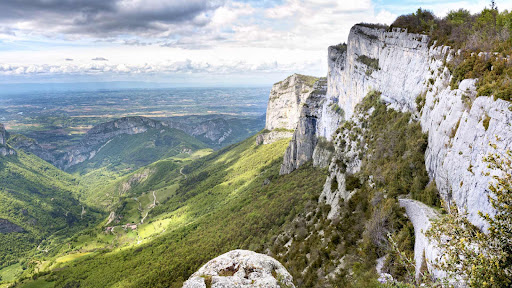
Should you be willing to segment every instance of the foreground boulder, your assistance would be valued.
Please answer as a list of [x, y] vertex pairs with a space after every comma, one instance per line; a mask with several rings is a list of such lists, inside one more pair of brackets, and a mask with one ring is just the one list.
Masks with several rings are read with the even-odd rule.
[[184, 283], [183, 288], [195, 288], [210, 287], [214, 288], [233, 287], [257, 287], [274, 288], [295, 287], [292, 280], [292, 276], [288, 272], [278, 261], [269, 256], [246, 250], [233, 250], [209, 261], [196, 272]]

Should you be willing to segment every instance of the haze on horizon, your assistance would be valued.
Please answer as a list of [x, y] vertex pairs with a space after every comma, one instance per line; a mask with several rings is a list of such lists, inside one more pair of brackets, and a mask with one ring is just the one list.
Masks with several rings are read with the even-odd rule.
[[[0, 84], [25, 83], [59, 83], [124, 81], [137, 83], [152, 82], [164, 85], [190, 86], [269, 85], [293, 73], [300, 73], [318, 76], [326, 75], [326, 63], [327, 47], [346, 41], [351, 25], [362, 22], [390, 24], [398, 15], [411, 13], [420, 7], [433, 11], [437, 16], [442, 16], [452, 9], [464, 8], [476, 13], [489, 4], [486, 0], [457, 1], [421, 0], [402, 1], [392, 0], [360, 0], [356, 1], [322, 0], [301, 1], [297, 0], [186, 0], [110, 0], [34, 0], [30, 1], [0, 1]], [[496, 1], [500, 9], [512, 9], [512, 1]]]

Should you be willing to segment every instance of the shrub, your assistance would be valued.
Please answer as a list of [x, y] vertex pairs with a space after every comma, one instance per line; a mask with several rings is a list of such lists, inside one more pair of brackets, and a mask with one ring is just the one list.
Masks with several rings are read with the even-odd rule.
[[345, 176], [346, 190], [348, 191], [352, 191], [355, 189], [361, 188], [361, 183], [358, 177], [354, 175], [347, 175]]
[[486, 131], [488, 130], [489, 124], [489, 123], [491, 119], [486, 113], [485, 115], [482, 123]]
[[[491, 154], [483, 160], [489, 163], [489, 168], [502, 171], [501, 176], [495, 176], [489, 187], [489, 201], [496, 212], [495, 215], [479, 214], [486, 220], [489, 225], [488, 233], [484, 233], [469, 222], [465, 214], [459, 214], [456, 207], [451, 208], [452, 213], [447, 215], [432, 223], [432, 227], [425, 234], [444, 251], [445, 261], [435, 264], [436, 268], [446, 271], [449, 278], [455, 277], [465, 282], [471, 287], [510, 287], [512, 276], [512, 231], [509, 227], [512, 227], [512, 197], [512, 152], [508, 151], [503, 154]], [[447, 237], [451, 241], [444, 241]]]

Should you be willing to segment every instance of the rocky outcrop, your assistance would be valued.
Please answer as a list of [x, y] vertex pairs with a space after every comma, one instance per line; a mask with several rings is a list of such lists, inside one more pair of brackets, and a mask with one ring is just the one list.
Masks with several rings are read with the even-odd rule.
[[[428, 145], [425, 155], [425, 163], [430, 178], [435, 182], [443, 200], [449, 205], [455, 204], [460, 212], [466, 212], [470, 221], [478, 227], [486, 230], [486, 223], [477, 212], [493, 214], [493, 210], [488, 200], [488, 186], [492, 176], [485, 176], [486, 172], [496, 176], [500, 171], [489, 171], [483, 157], [490, 153], [503, 153], [508, 149], [512, 149], [512, 105], [508, 102], [487, 97], [476, 97], [475, 80], [464, 80], [456, 90], [449, 86], [451, 75], [445, 65], [446, 61], [450, 61], [456, 52], [442, 46], [430, 46], [428, 36], [408, 33], [400, 29], [389, 30], [356, 25], [351, 30], [347, 45], [329, 46], [328, 57], [329, 68], [326, 93], [323, 97], [304, 97], [298, 114], [289, 110], [297, 108], [296, 103], [282, 101], [279, 105], [271, 105], [268, 109], [276, 109], [273, 114], [269, 110], [271, 126], [277, 123], [290, 125], [297, 122], [297, 128], [285, 156], [281, 173], [289, 173], [305, 162], [314, 152], [315, 141], [322, 135], [330, 140], [343, 119], [349, 119], [357, 123], [356, 106], [372, 89], [381, 92], [381, 100], [388, 104], [389, 108], [412, 113], [414, 121], [419, 121], [424, 132], [428, 133]], [[339, 201], [348, 199], [351, 193], [344, 188], [345, 174], [357, 172], [360, 163], [355, 156], [362, 151], [351, 149], [352, 142], [344, 134], [336, 135], [334, 156], [329, 166], [329, 173], [320, 200], [332, 206], [329, 218], [333, 218], [338, 213]], [[427, 217], [420, 217], [415, 227], [427, 225]], [[433, 251], [431, 247], [423, 243], [428, 258]], [[276, 114], [293, 116], [288, 123]], [[332, 111], [336, 111], [343, 116], [332, 118]], [[495, 144], [496, 150], [490, 146], [489, 142]], [[421, 101], [415, 104], [418, 97]]]
[[314, 83], [312, 91], [307, 94], [305, 98], [303, 98], [300, 109], [300, 116], [291, 141], [285, 153], [283, 163], [281, 167], [280, 174], [288, 174], [310, 160], [312, 160], [313, 153], [318, 141], [317, 139], [318, 131], [318, 122], [321, 117], [321, 109], [325, 101], [326, 89], [326, 83], [325, 79], [319, 79]]
[[0, 124], [0, 156], [16, 155], [16, 152], [13, 148], [12, 150], [7, 143], [9, 136], [9, 135], [5, 129], [5, 128], [3, 124]]
[[430, 75], [427, 74], [430, 61], [429, 48], [429, 38], [425, 35], [406, 33], [396, 27], [390, 32], [384, 29], [369, 28], [362, 25], [355, 25], [350, 32], [346, 49], [346, 57], [340, 56], [344, 53], [330, 50], [329, 65], [329, 96], [338, 98], [338, 104], [345, 113], [347, 119], [351, 117], [356, 106], [370, 90], [376, 90], [381, 92], [383, 98], [401, 110], [415, 111], [415, 100], [417, 95], [424, 91], [426, 81]]
[[293, 132], [292, 131], [284, 130], [275, 130], [271, 131], [264, 131], [256, 136], [256, 144], [260, 145], [264, 145], [273, 143], [281, 139], [291, 138], [293, 136]]
[[[290, 145], [290, 152], [294, 152], [284, 160], [289, 159], [293, 162], [299, 161], [303, 163], [302, 158], [306, 157], [308, 161], [312, 159], [313, 154], [316, 143], [311, 142], [305, 143], [301, 141], [316, 141], [316, 137], [323, 137], [330, 140], [336, 129], [337, 124], [341, 123], [343, 116], [343, 111], [336, 105], [334, 99], [327, 96], [327, 85], [326, 78], [318, 78], [314, 77], [295, 74], [282, 81], [274, 84], [270, 94], [266, 117], [266, 131], [263, 133], [258, 142], [265, 143], [270, 143], [278, 139], [294, 137], [293, 141]], [[285, 170], [289, 173], [302, 164], [287, 162]], [[278, 135], [274, 134], [272, 137], [264, 135], [274, 131], [280, 131]], [[302, 151], [300, 147], [308, 147], [307, 150]], [[298, 127], [302, 128], [295, 134]], [[319, 153], [319, 157], [325, 154]], [[323, 163], [326, 161], [317, 161]]]
[[[477, 212], [493, 214], [493, 209], [488, 200], [488, 191], [490, 176], [485, 176], [485, 172], [498, 173], [489, 170], [483, 158], [490, 153], [502, 153], [508, 149], [512, 149], [512, 107], [511, 103], [499, 99], [494, 101], [491, 97], [475, 97], [475, 80], [463, 80], [458, 89], [452, 90], [446, 86], [447, 76], [437, 78], [432, 90], [426, 93], [426, 103], [421, 114], [421, 123], [424, 130], [429, 136], [429, 144], [427, 149], [425, 162], [428, 172], [435, 181], [443, 199], [449, 204], [456, 204], [459, 210], [466, 212], [469, 220], [475, 225], [480, 228], [486, 229], [487, 223]], [[497, 149], [492, 148], [489, 143], [495, 144]], [[472, 102], [470, 107], [466, 101]]]
[[293, 74], [284, 80], [273, 85], [270, 94], [267, 108], [265, 129], [271, 131], [275, 129], [279, 129], [294, 130], [297, 126], [301, 114], [301, 106], [314, 90], [314, 85], [319, 79], [315, 77], [297, 74]]
[[220, 144], [224, 143], [233, 132], [227, 120], [220, 118], [211, 119], [198, 123], [191, 123], [187, 121], [171, 120], [166, 122], [169, 127], [181, 130], [188, 134], [192, 136], [201, 138], [202, 140], [206, 139], [208, 142], [212, 142], [216, 144]]
[[24, 231], [25, 230], [21, 227], [5, 219], [1, 219], [0, 217], [0, 234], [11, 233], [19, 233]]
[[22, 150], [26, 152], [31, 153], [48, 162], [54, 164], [56, 163], [56, 159], [53, 154], [39, 145], [37, 141], [31, 138], [18, 134], [12, 135], [9, 139], [9, 144], [16, 149]]
[[399, 199], [400, 206], [405, 208], [407, 216], [414, 226], [415, 236], [414, 258], [415, 264], [415, 275], [417, 279], [419, 279], [423, 263], [426, 263], [428, 269], [432, 275], [437, 279], [444, 278], [447, 274], [440, 270], [434, 269], [433, 264], [438, 260], [441, 255], [440, 250], [423, 234], [431, 227], [431, 221], [438, 218], [438, 213], [430, 207], [418, 201], [410, 199]]
[[202, 288], [210, 287], [214, 288], [229, 287], [258, 287], [273, 288], [294, 287], [292, 276], [288, 272], [278, 261], [269, 256], [245, 250], [234, 250], [217, 257], [210, 261], [203, 266], [196, 272], [184, 283], [183, 288]]
[[[356, 25], [351, 29], [344, 57], [344, 46], [329, 49], [328, 96], [338, 99], [338, 104], [343, 110], [347, 119], [353, 115], [355, 106], [372, 89], [380, 91], [384, 101], [388, 103], [390, 108], [415, 113], [428, 137], [428, 146], [425, 157], [426, 166], [430, 176], [435, 182], [445, 202], [456, 204], [459, 210], [467, 212], [471, 222], [481, 228], [485, 228], [485, 222], [478, 215], [478, 211], [490, 214], [494, 213], [487, 199], [487, 188], [491, 177], [482, 175], [488, 167], [481, 159], [494, 150], [488, 145], [490, 141], [496, 144], [500, 153], [512, 148], [512, 135], [510, 127], [512, 122], [512, 109], [510, 103], [500, 100], [495, 101], [488, 97], [476, 97], [474, 80], [464, 80], [457, 89], [452, 90], [449, 84], [451, 75], [443, 62], [449, 61], [455, 52], [446, 47], [429, 46], [428, 36], [408, 33], [394, 28], [392, 32], [385, 30]], [[425, 104], [419, 111], [415, 103], [417, 96], [424, 97]]]
[[165, 123], [147, 118], [138, 116], [136, 117], [126, 117], [97, 125], [87, 132], [87, 133], [77, 146], [73, 147], [63, 158], [59, 160], [57, 164], [60, 168], [65, 169], [83, 162], [94, 157], [108, 141], [119, 135], [125, 134], [132, 135], [146, 132], [149, 129], [159, 129], [166, 125]]
[[[334, 153], [328, 169], [329, 173], [318, 202], [329, 205], [331, 208], [326, 218], [333, 219], [339, 216], [340, 210], [340, 202], [349, 200], [353, 191], [348, 191], [346, 187], [346, 175], [352, 175], [360, 171], [362, 162], [359, 156], [367, 150], [361, 148], [359, 143], [364, 143], [362, 133], [365, 129], [362, 125], [362, 119], [368, 116], [373, 111], [366, 111], [367, 114], [362, 114], [352, 117], [353, 125], [352, 129], [342, 129], [334, 141]], [[353, 132], [356, 130], [361, 132], [357, 134]], [[350, 136], [355, 135], [355, 138]]]

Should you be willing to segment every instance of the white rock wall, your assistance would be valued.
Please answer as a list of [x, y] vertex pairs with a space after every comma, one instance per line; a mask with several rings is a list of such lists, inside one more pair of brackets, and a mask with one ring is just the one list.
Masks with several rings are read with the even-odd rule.
[[[458, 89], [452, 90], [449, 85], [451, 75], [443, 63], [445, 58], [450, 59], [452, 51], [447, 47], [428, 48], [428, 36], [397, 31], [387, 32], [382, 29], [373, 29], [357, 25], [351, 29], [348, 41], [346, 57], [342, 57], [330, 50], [328, 84], [328, 96], [339, 100], [339, 106], [343, 108], [347, 119], [353, 115], [354, 108], [366, 95], [372, 89], [381, 91], [383, 99], [396, 109], [416, 113], [421, 123], [423, 130], [429, 134], [429, 138], [425, 161], [430, 177], [435, 180], [442, 197], [447, 203], [455, 203], [460, 211], [467, 211], [471, 222], [481, 228], [485, 228], [485, 223], [478, 215], [478, 211], [493, 214], [492, 209], [487, 199], [487, 188], [491, 178], [481, 175], [487, 168], [482, 158], [490, 152], [489, 141], [496, 143], [501, 152], [512, 148], [512, 109], [510, 103], [500, 100], [494, 101], [488, 97], [479, 97], [475, 99], [476, 94], [473, 80], [465, 80], [460, 84]], [[380, 69], [371, 73], [366, 73], [368, 67], [357, 60], [361, 54], [378, 60]], [[417, 113], [415, 99], [422, 93], [426, 93], [426, 103], [421, 112]], [[490, 117], [489, 127], [486, 131], [482, 124], [485, 117]], [[471, 107], [462, 100], [463, 96], [474, 101]]]
[[283, 129], [294, 130], [297, 126], [300, 115], [300, 104], [304, 102], [313, 88], [312, 86], [302, 80], [300, 76], [295, 74], [273, 85], [270, 94], [267, 109], [265, 130]]
[[[340, 107], [344, 110], [347, 119], [351, 117], [355, 107], [371, 89], [381, 91], [383, 98], [403, 109], [413, 110], [415, 106], [415, 99], [424, 89], [424, 84], [428, 78], [425, 72], [428, 66], [429, 58], [428, 37], [423, 35], [404, 33], [396, 29], [391, 32], [387, 32], [383, 29], [374, 29], [356, 25], [351, 29], [348, 40], [346, 57], [329, 57], [329, 59], [337, 59], [329, 64], [330, 69], [344, 69], [337, 72], [331, 71], [329, 75], [329, 95], [338, 98]], [[359, 58], [363, 56], [378, 60], [379, 69], [372, 72]], [[339, 63], [345, 60], [345, 64]]]

